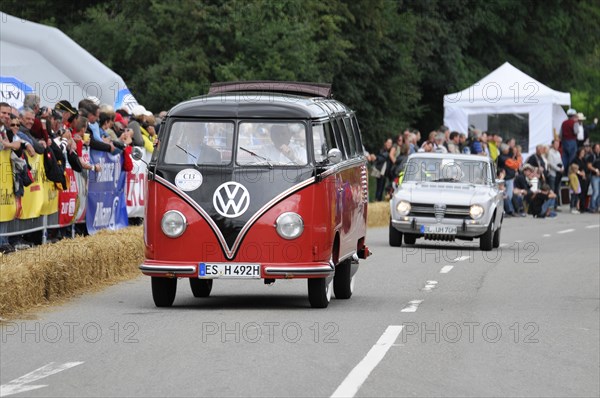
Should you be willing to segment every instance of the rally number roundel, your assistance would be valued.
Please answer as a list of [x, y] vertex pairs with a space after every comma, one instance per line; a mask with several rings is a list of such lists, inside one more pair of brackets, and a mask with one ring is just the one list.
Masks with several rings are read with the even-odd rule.
[[176, 175], [175, 180], [175, 185], [182, 190], [186, 192], [195, 190], [201, 186], [203, 181], [202, 174], [198, 170], [189, 168], [182, 170]]
[[248, 190], [241, 184], [233, 181], [229, 181], [220, 185], [215, 191], [213, 195], [213, 205], [216, 211], [222, 216], [228, 218], [235, 218], [240, 216], [245, 213], [249, 206], [250, 198]]

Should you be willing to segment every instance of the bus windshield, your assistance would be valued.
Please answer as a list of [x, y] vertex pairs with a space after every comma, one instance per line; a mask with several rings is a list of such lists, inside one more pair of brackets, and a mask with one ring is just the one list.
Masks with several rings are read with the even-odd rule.
[[243, 122], [239, 124], [239, 134], [236, 163], [240, 165], [253, 165], [286, 166], [307, 165], [307, 151], [306, 128], [303, 123], [295, 122]]
[[177, 121], [172, 124], [168, 140], [165, 158], [165, 163], [176, 164], [221, 165], [230, 163], [232, 155], [234, 124], [229, 122], [185, 121]]

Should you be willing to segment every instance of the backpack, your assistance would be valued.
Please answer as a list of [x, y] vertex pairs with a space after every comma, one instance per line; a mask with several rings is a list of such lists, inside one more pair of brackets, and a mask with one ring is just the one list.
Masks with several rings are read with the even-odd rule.
[[[55, 183], [58, 190], [67, 190], [67, 183], [64, 168], [64, 156], [58, 146], [53, 141], [50, 146], [45, 148], [43, 153], [46, 178]], [[61, 156], [57, 159], [58, 153]]]

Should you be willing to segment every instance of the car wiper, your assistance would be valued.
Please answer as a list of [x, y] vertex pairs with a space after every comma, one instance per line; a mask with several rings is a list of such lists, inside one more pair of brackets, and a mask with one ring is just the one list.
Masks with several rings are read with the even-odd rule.
[[195, 161], [197, 161], [198, 157], [189, 152], [185, 149], [177, 144], [176, 143], [176, 147], [177, 147], [183, 151], [190, 156], [194, 158]]
[[271, 160], [267, 158], [257, 154], [254, 152], [245, 148], [240, 146], [239, 149], [240, 149], [248, 153], [253, 156], [265, 161], [269, 166], [271, 169], [273, 166], [273, 164], [269, 161]]
[[453, 178], [442, 178], [434, 180], [431, 182], [460, 182], [460, 180]]

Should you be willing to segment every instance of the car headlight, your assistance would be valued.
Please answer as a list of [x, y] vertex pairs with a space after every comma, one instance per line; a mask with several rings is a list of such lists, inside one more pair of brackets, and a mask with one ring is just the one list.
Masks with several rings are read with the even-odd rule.
[[167, 236], [171, 238], [177, 238], [183, 234], [187, 226], [187, 222], [185, 216], [181, 212], [174, 210], [168, 210], [163, 216], [161, 222], [161, 226], [163, 233]]
[[283, 238], [288, 240], [297, 238], [302, 234], [304, 227], [303, 220], [300, 215], [292, 212], [287, 212], [282, 214], [277, 218], [275, 226], [278, 234]]
[[470, 208], [469, 212], [472, 219], [473, 218], [475, 220], [479, 219], [483, 216], [484, 212], [484, 208], [480, 205], [472, 205]]
[[402, 200], [396, 205], [396, 209], [401, 216], [405, 216], [409, 214], [411, 209], [411, 206], [409, 202]]

